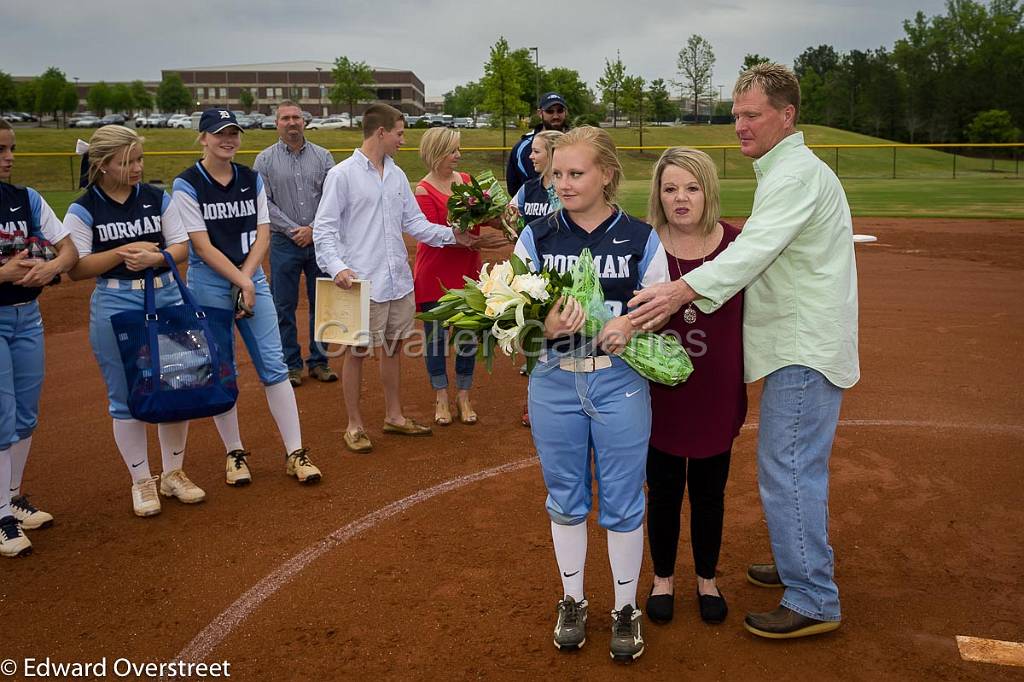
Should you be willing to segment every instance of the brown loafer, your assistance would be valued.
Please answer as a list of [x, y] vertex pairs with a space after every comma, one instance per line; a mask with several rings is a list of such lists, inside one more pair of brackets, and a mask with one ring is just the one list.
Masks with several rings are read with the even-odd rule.
[[308, 371], [309, 376], [325, 383], [334, 382], [338, 380], [338, 376], [332, 368], [327, 365], [315, 365], [317, 366], [310, 367]]
[[354, 432], [345, 431], [343, 438], [348, 449], [356, 453], [366, 453], [372, 451], [372, 444], [364, 430], [360, 429]]
[[432, 427], [420, 424], [407, 417], [402, 424], [395, 424], [385, 421], [382, 430], [385, 433], [412, 436], [426, 436], [432, 434]]
[[744, 623], [744, 627], [753, 634], [762, 637], [774, 639], [785, 639], [802, 637], [826, 633], [839, 629], [841, 621], [823, 621], [811, 618], [798, 613], [784, 606], [780, 606], [771, 612], [747, 614]]
[[746, 575], [748, 582], [760, 587], [773, 588], [784, 587], [774, 562], [765, 564], [752, 564], [748, 566]]

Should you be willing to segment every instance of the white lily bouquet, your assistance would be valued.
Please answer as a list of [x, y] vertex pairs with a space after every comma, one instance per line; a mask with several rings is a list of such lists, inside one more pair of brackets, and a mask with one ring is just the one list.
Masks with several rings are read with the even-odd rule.
[[[610, 318], [590, 251], [585, 249], [574, 268], [563, 274], [545, 269], [532, 274], [525, 263], [514, 253], [508, 261], [490, 266], [485, 264], [477, 280], [465, 276], [466, 287], [459, 289], [450, 289], [440, 298], [438, 306], [416, 316], [423, 321], [436, 321], [456, 330], [467, 330], [479, 338], [478, 354], [482, 356], [490, 371], [495, 345], [508, 356], [525, 355], [528, 373], [536, 366], [543, 346], [544, 320], [552, 306], [563, 293], [578, 299], [588, 315], [582, 331], [585, 336], [596, 336], [605, 322]], [[693, 366], [677, 338], [649, 333], [638, 333], [630, 340], [622, 354], [624, 360], [647, 379], [672, 386], [687, 380]], [[449, 339], [454, 343], [456, 334], [452, 334]]]

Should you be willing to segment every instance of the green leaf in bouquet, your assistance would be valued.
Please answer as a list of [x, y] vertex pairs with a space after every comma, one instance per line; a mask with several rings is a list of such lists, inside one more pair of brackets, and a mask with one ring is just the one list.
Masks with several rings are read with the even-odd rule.
[[484, 312], [487, 306], [486, 296], [479, 290], [475, 287], [471, 289], [467, 288], [465, 298], [466, 304], [472, 309], [480, 313]]
[[530, 271], [525, 262], [517, 255], [514, 253], [510, 255], [509, 261], [512, 266], [513, 274], [517, 276], [519, 275], [528, 274]]

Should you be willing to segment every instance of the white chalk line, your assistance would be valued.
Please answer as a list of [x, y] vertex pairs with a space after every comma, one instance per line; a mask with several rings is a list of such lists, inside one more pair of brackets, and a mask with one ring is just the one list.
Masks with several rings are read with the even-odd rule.
[[421, 502], [485, 479], [523, 469], [538, 462], [536, 456], [524, 459], [465, 475], [419, 491], [379, 509], [336, 530], [318, 542], [292, 557], [257, 583], [228, 607], [196, 636], [177, 656], [174, 660], [186, 662], [200, 662], [209, 654], [240, 624], [256, 609], [315, 560], [336, 547]]
[[[536, 457], [531, 457], [456, 478], [420, 491], [392, 503], [338, 529], [318, 542], [292, 557], [262, 579], [229, 606], [198, 634], [192, 640], [173, 660], [186, 662], [200, 662], [220, 644], [240, 624], [257, 608], [320, 556], [377, 525], [421, 502], [485, 479], [525, 468], [537, 462]], [[840, 427], [877, 427], [976, 430], [1013, 435], [1024, 434], [1024, 426], [906, 420], [851, 419], [838, 421]], [[755, 430], [759, 422], [750, 422], [743, 426], [742, 430]]]

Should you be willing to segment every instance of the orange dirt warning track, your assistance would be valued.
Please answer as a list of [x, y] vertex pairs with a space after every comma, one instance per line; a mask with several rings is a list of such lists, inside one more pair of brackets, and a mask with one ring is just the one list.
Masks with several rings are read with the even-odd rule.
[[[85, 662], [126, 658], [136, 663], [184, 659], [230, 663], [231, 678], [244, 680], [533, 678], [774, 679], [1020, 679], [1021, 668], [963, 661], [956, 635], [1014, 642], [1022, 641], [1024, 551], [1022, 386], [1024, 382], [1024, 223], [1009, 221], [920, 221], [867, 219], [854, 221], [858, 232], [878, 235], [878, 243], [857, 246], [860, 282], [862, 382], [846, 395], [832, 462], [831, 529], [845, 622], [836, 634], [789, 642], [760, 641], [741, 628], [745, 611], [773, 609], [780, 594], [745, 582], [745, 565], [769, 556], [757, 491], [754, 443], [759, 386], [752, 386], [748, 425], [734, 447], [719, 584], [732, 609], [726, 623], [713, 627], [699, 622], [688, 545], [684, 538], [677, 574], [677, 617], [671, 625], [646, 627], [646, 655], [625, 670], [609, 661], [607, 646], [611, 589], [603, 532], [592, 521], [587, 586], [591, 607], [588, 642], [580, 653], [560, 654], [550, 642], [560, 588], [543, 504], [544, 492], [528, 430], [518, 424], [526, 384], [511, 361], [496, 358], [493, 375], [479, 368], [473, 397], [481, 423], [436, 428], [433, 438], [403, 439], [369, 428], [375, 452], [359, 457], [343, 449], [340, 385], [306, 381], [297, 393], [306, 445], [325, 476], [320, 485], [303, 488], [285, 476], [283, 450], [249, 359], [240, 353], [240, 422], [254, 473], [254, 485], [236, 490], [223, 485], [223, 450], [211, 420], [192, 423], [185, 469], [207, 493], [207, 502], [191, 508], [165, 499], [161, 516], [142, 520], [131, 515], [130, 481], [113, 443], [102, 381], [87, 342], [89, 282], [51, 288], [42, 296], [48, 363], [40, 418], [23, 490], [58, 519], [53, 528], [28, 532], [36, 551], [29, 559], [0, 561], [0, 658]], [[404, 364], [406, 413], [429, 421], [433, 401], [421, 359]], [[364, 412], [373, 426], [384, 412], [372, 361], [366, 369]], [[160, 469], [154, 428], [150, 440], [150, 466]], [[651, 582], [647, 561], [640, 588], [641, 604]]]

